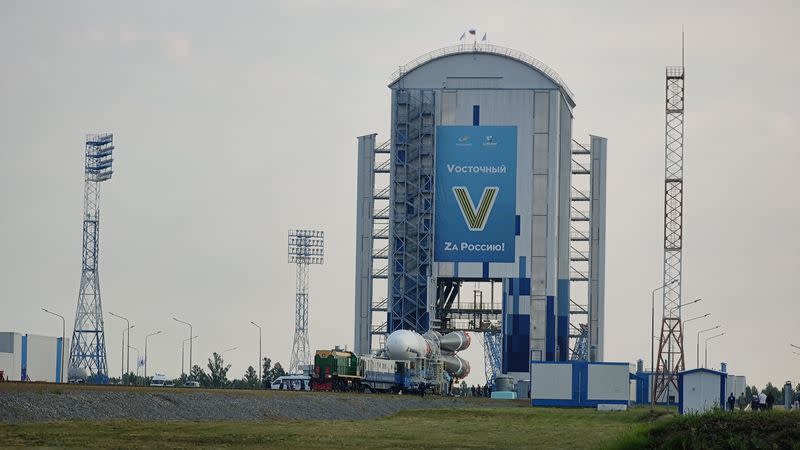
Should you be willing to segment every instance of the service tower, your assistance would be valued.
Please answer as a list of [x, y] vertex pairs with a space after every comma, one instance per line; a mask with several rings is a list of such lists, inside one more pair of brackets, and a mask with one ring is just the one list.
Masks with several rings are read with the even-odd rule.
[[[391, 76], [391, 140], [379, 145], [374, 134], [359, 137], [355, 329], [355, 352], [364, 353], [377, 350], [383, 336], [398, 329], [485, 332], [501, 329], [501, 372], [526, 380], [531, 360], [568, 361], [578, 334], [570, 320], [571, 241], [573, 148], [572, 131], [574, 96], [558, 74], [539, 60], [512, 49], [488, 44], [472, 43], [443, 48], [418, 57]], [[591, 273], [582, 320], [589, 328], [590, 359], [602, 360], [602, 297], [603, 265], [590, 261], [603, 253], [586, 251]], [[587, 232], [587, 242], [604, 247], [604, 223], [597, 221]], [[581, 211], [585, 217], [604, 217], [604, 181], [601, 201], [590, 202], [594, 211]], [[604, 159], [605, 139], [594, 137], [588, 147]]]

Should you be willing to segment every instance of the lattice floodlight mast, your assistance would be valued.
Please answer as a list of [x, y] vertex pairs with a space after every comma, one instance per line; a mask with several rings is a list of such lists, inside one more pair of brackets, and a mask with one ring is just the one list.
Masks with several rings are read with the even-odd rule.
[[302, 371], [302, 366], [311, 364], [311, 356], [308, 332], [308, 290], [309, 278], [308, 265], [313, 264], [322, 264], [324, 260], [324, 232], [312, 230], [290, 230], [288, 234], [288, 263], [296, 263], [296, 317], [292, 351], [289, 369], [289, 373], [298, 373]]
[[99, 183], [111, 179], [112, 173], [113, 134], [109, 133], [87, 135], [85, 146], [85, 177], [82, 255], [82, 269], [77, 308], [70, 352], [69, 367], [88, 370], [91, 382], [106, 383], [108, 379], [107, 361], [98, 270], [99, 248]]
[[685, 71], [683, 65], [666, 67], [665, 174], [664, 255], [663, 274], [663, 314], [656, 373], [652, 399], [654, 403], [666, 392], [665, 401], [670, 402], [671, 393], [678, 393], [677, 373], [685, 369], [681, 315], [682, 226], [683, 186], [684, 126], [684, 91]]

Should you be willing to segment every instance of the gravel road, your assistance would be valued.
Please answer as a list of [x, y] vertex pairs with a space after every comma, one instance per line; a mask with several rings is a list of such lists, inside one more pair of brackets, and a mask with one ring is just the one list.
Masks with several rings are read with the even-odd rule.
[[469, 399], [368, 394], [320, 393], [253, 391], [223, 391], [175, 389], [93, 389], [56, 388], [36, 390], [0, 390], [0, 422], [14, 423], [70, 420], [109, 420], [114, 419], [215, 421], [223, 420], [252, 421], [271, 419], [293, 420], [302, 419], [367, 419], [387, 416], [405, 409], [423, 409], [498, 406], [487, 399]]

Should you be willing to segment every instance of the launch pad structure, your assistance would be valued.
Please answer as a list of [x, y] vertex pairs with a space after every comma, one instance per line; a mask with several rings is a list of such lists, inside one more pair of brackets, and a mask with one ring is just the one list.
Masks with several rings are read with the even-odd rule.
[[532, 361], [603, 360], [606, 139], [595, 135], [584, 145], [572, 139], [574, 95], [555, 71], [537, 59], [516, 50], [495, 45], [471, 43], [443, 48], [424, 54], [402, 67], [391, 76], [391, 139], [379, 141], [375, 133], [358, 137], [358, 159], [355, 300], [355, 353], [368, 354], [381, 348], [386, 335], [396, 330], [483, 332], [488, 378], [503, 373], [526, 379]]

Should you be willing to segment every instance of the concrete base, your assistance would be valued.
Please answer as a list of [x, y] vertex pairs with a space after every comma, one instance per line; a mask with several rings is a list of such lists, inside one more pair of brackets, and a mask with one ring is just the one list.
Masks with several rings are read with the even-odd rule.
[[597, 410], [600, 411], [626, 411], [627, 409], [627, 405], [623, 404], [598, 404], [597, 406]]
[[491, 398], [494, 399], [500, 399], [513, 400], [517, 399], [517, 394], [516, 392], [508, 391], [498, 391], [496, 392], [492, 392], [491, 394]]

